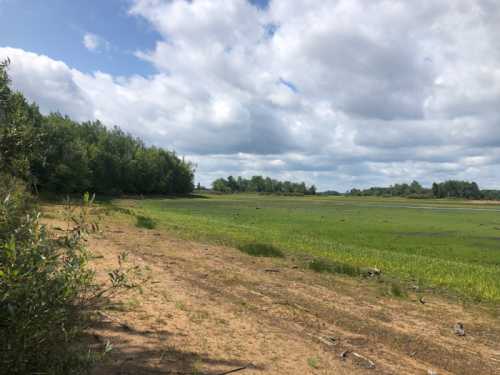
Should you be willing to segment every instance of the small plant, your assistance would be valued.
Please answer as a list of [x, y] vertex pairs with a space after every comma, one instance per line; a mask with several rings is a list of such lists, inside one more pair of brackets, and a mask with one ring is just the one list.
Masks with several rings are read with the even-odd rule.
[[313, 259], [309, 264], [309, 269], [318, 272], [323, 272], [345, 274], [351, 276], [358, 276], [363, 272], [360, 268], [347, 264], [340, 263], [331, 261], [328, 261], [324, 259]]
[[202, 375], [203, 373], [203, 362], [201, 359], [197, 358], [193, 361], [192, 366], [192, 375]]
[[307, 359], [307, 362], [310, 367], [314, 369], [318, 369], [319, 367], [319, 359], [316, 357], [311, 357]]
[[140, 215], [137, 215], [136, 218], [136, 226], [140, 228], [151, 229], [157, 228], [156, 227], [156, 223], [152, 218]]
[[186, 311], [188, 310], [186, 305], [182, 302], [181, 301], [177, 301], [175, 304], [175, 307], [180, 310], [182, 311]]
[[284, 254], [281, 250], [272, 245], [268, 244], [256, 243], [247, 244], [238, 246], [238, 249], [252, 256], [261, 257], [276, 257], [283, 258]]

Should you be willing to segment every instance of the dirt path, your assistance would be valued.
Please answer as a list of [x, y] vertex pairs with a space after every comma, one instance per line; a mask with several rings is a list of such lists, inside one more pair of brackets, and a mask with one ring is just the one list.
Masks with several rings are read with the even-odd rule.
[[[400, 299], [384, 296], [376, 282], [330, 275], [321, 275], [297, 267], [292, 259], [282, 260], [251, 257], [233, 249], [179, 240], [157, 230], [145, 230], [109, 221], [105, 223], [104, 234], [91, 238], [90, 246], [100, 258], [95, 260], [96, 269], [101, 276], [116, 265], [117, 254], [127, 250], [131, 262], [140, 265], [152, 280], [140, 291], [136, 290], [117, 297], [113, 308], [104, 313], [102, 321], [93, 332], [97, 342], [103, 343], [109, 340], [114, 348], [107, 360], [96, 369], [95, 374], [220, 374], [246, 367], [235, 374], [430, 374], [429, 369], [438, 374], [500, 374], [500, 323], [490, 315], [449, 303], [432, 296], [425, 296], [427, 302], [422, 305], [415, 296]], [[455, 336], [452, 326], [461, 321], [466, 329], [466, 337]]]

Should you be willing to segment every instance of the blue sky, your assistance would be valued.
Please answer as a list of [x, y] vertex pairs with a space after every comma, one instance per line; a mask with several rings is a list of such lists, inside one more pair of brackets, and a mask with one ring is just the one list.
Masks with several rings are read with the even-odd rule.
[[[153, 49], [160, 36], [146, 20], [128, 14], [132, 1], [126, 0], [0, 0], [0, 45], [15, 47], [49, 56], [69, 63], [72, 67], [88, 73], [98, 70], [117, 75], [130, 75], [134, 74], [149, 75], [156, 71], [152, 65], [134, 56], [135, 51]], [[97, 53], [90, 53], [82, 44], [82, 39], [87, 32], [98, 35], [110, 44], [108, 50]], [[250, 0], [255, 5], [264, 9], [267, 5], [269, 0]]]
[[[83, 1], [63, 0], [2, 0], [0, 4], [0, 45], [21, 48], [25, 50], [47, 55], [52, 58], [64, 61], [73, 67], [87, 73], [99, 70], [115, 75], [152, 74], [155, 70], [150, 64], [135, 57], [134, 52], [139, 49], [152, 49], [160, 37], [152, 26], [141, 18], [135, 17], [128, 14], [130, 2], [125, 0], [87, 0]], [[92, 53], [83, 46], [82, 39], [87, 32], [98, 35], [110, 43], [109, 50]]]
[[220, 176], [264, 174], [275, 178], [314, 183], [321, 189], [345, 190], [354, 187], [379, 186], [416, 179], [428, 186], [433, 180], [456, 179], [476, 180], [482, 187], [500, 188], [500, 43], [500, 3], [495, 0], [436, 0], [431, 2], [370, 0], [105, 0], [0, 0], [0, 59], [10, 57], [12, 85], [38, 104], [43, 112], [60, 111], [80, 121], [99, 119], [109, 126], [116, 125], [152, 144], [176, 151], [197, 164], [196, 180], [206, 185]]

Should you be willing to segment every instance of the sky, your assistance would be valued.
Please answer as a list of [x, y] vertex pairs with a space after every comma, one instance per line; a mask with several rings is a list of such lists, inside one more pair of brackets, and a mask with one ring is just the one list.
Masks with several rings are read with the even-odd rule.
[[249, 177], [258, 174], [314, 184], [321, 190], [333, 189], [343, 191], [355, 187], [383, 186], [415, 179], [428, 186], [434, 181], [461, 179], [477, 181], [482, 188], [500, 188], [500, 1], [496, 0], [269, 0], [0, 0], [0, 59], [9, 57], [12, 85], [38, 104], [43, 113], [58, 111], [81, 121], [99, 119], [109, 127], [116, 125], [151, 144], [173, 150], [196, 165], [196, 181], [208, 186], [216, 178], [229, 175]]

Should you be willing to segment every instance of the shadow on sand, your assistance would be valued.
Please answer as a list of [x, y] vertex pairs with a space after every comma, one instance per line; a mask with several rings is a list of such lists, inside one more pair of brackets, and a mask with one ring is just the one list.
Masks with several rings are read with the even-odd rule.
[[107, 375], [111, 374], [122, 375], [160, 374], [219, 375], [230, 373], [239, 373], [240, 371], [231, 372], [243, 367], [250, 369], [262, 371], [264, 367], [255, 365], [240, 359], [229, 359], [215, 358], [207, 353], [200, 353], [184, 351], [168, 343], [176, 336], [183, 336], [183, 333], [174, 333], [164, 330], [138, 330], [127, 325], [107, 320], [96, 323], [86, 339], [90, 342], [94, 351], [102, 351], [105, 344], [108, 340], [114, 348], [91, 372], [92, 375]]

